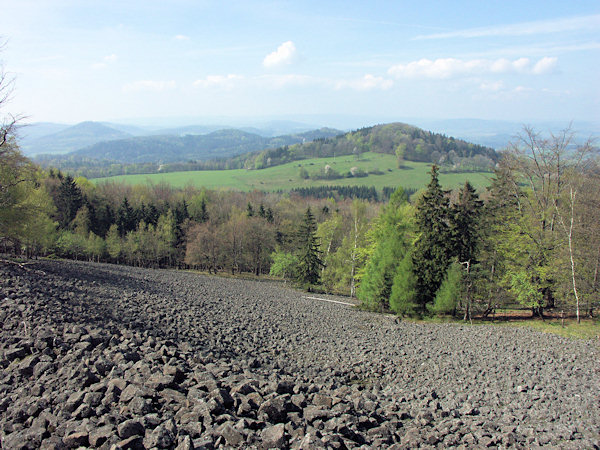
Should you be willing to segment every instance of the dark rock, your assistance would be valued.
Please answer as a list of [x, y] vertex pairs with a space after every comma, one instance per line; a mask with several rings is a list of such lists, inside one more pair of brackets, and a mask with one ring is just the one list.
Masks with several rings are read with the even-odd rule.
[[115, 433], [114, 427], [111, 425], [106, 425], [101, 427], [93, 429], [89, 432], [89, 444], [93, 447], [99, 447], [110, 439]]
[[163, 424], [161, 424], [153, 430], [147, 432], [143, 442], [146, 448], [151, 448], [155, 447], [160, 448], [167, 448], [171, 446], [175, 441], [175, 436], [172, 430]]
[[119, 424], [117, 428], [118, 436], [123, 439], [126, 439], [130, 437], [135, 435], [144, 436], [145, 432], [145, 429], [141, 422], [137, 419], [131, 419], [123, 422]]
[[85, 447], [85, 446], [89, 445], [88, 436], [88, 432], [80, 431], [79, 432], [75, 432], [68, 435], [63, 438], [63, 443], [69, 448]]
[[276, 397], [266, 401], [262, 403], [258, 411], [259, 415], [264, 414], [267, 416], [269, 421], [273, 423], [285, 422], [287, 415], [287, 410], [285, 402], [282, 397]]

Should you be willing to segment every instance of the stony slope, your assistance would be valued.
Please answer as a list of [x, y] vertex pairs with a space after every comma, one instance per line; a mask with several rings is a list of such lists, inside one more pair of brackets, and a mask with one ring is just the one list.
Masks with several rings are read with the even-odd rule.
[[485, 446], [527, 448], [538, 445], [571, 448], [594, 448], [600, 445], [599, 349], [597, 341], [572, 341], [523, 329], [480, 326], [422, 325], [400, 322], [391, 317], [355, 311], [348, 306], [314, 300], [278, 284], [211, 278], [173, 271], [156, 271], [87, 263], [38, 261], [24, 270], [14, 265], [0, 266], [0, 318], [2, 325], [0, 351], [0, 433], [2, 448], [63, 448], [85, 446], [101, 448], [187, 448], [246, 447], [336, 448]]

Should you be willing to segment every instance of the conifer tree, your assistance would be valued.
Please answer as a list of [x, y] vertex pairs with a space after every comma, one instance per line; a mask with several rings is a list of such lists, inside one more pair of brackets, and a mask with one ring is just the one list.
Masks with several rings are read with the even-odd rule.
[[449, 202], [446, 191], [442, 190], [438, 180], [438, 167], [433, 165], [431, 171], [431, 180], [426, 190], [417, 203], [416, 210], [416, 220], [417, 230], [421, 233], [415, 245], [413, 256], [413, 262], [417, 279], [417, 304], [421, 312], [425, 312], [427, 304], [433, 301], [445, 275], [450, 259], [451, 250], [449, 244], [450, 232], [448, 220], [449, 212]]
[[323, 263], [321, 259], [321, 252], [319, 248], [318, 240], [316, 235], [317, 227], [315, 219], [309, 207], [304, 214], [304, 219], [300, 226], [297, 236], [298, 250], [298, 264], [296, 272], [296, 279], [302, 285], [314, 285], [319, 284], [320, 280], [321, 270]]
[[430, 311], [436, 314], [450, 314], [454, 315], [456, 313], [456, 309], [463, 294], [462, 284], [462, 280], [464, 276], [464, 271], [459, 263], [454, 262], [449, 267], [442, 283], [436, 294], [433, 304], [429, 305]]
[[412, 254], [407, 252], [398, 266], [396, 274], [393, 281], [389, 303], [392, 310], [398, 314], [405, 315], [414, 315], [417, 306], [415, 302], [417, 297], [416, 286], [417, 280], [414, 271], [412, 258]]
[[137, 222], [135, 212], [133, 208], [130, 205], [127, 197], [124, 197], [122, 202], [116, 214], [116, 222], [120, 236], [123, 237], [129, 232], [135, 230], [137, 226]]
[[369, 234], [369, 238], [373, 243], [373, 249], [367, 260], [361, 282], [357, 291], [357, 297], [362, 301], [362, 306], [368, 309], [382, 311], [389, 306], [391, 292], [398, 266], [407, 252], [413, 228], [413, 209], [407, 202], [406, 196], [402, 188], [398, 188], [392, 195], [388, 204], [375, 222]]
[[57, 210], [59, 225], [62, 229], [67, 229], [75, 218], [77, 212], [84, 202], [81, 190], [70, 175], [63, 178], [59, 186], [55, 202]]
[[473, 264], [475, 258], [480, 239], [480, 229], [479, 224], [483, 203], [479, 198], [473, 186], [467, 181], [458, 194], [458, 201], [450, 208], [449, 227], [451, 243], [451, 251], [453, 256], [457, 257], [459, 262], [463, 263], [469, 261]]

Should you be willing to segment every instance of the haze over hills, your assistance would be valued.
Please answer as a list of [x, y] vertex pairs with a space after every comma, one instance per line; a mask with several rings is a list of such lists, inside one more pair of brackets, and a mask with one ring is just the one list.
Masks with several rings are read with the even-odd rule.
[[[60, 129], [60, 125], [54, 124], [45, 124], [40, 128], [34, 124], [24, 130], [24, 136], [19, 144], [25, 155], [34, 155], [42, 153], [53, 154], [61, 154], [68, 153], [99, 142], [126, 138], [131, 136], [131, 134], [108, 126], [98, 122], [82, 122], [75, 125]], [[59, 129], [56, 132], [44, 135], [39, 135], [43, 129]]]
[[[180, 126], [175, 119], [165, 118], [161, 124], [159, 119], [150, 120], [147, 124], [141, 121], [131, 123], [99, 122], [84, 122], [74, 125], [43, 122], [28, 124], [19, 130], [19, 140], [22, 151], [28, 156], [43, 154], [63, 154], [83, 149], [101, 142], [147, 136], [168, 136], [205, 135], [219, 130], [234, 129], [264, 137], [271, 137], [302, 133], [325, 127], [346, 131], [356, 129], [376, 123], [391, 123], [399, 120], [392, 119], [375, 122], [364, 117], [302, 116], [296, 120], [270, 120], [262, 119], [250, 120], [230, 119], [224, 118], [200, 119], [194, 124], [192, 119], [179, 119]], [[504, 149], [515, 136], [523, 130], [523, 125], [530, 125], [542, 133], [557, 132], [569, 126], [569, 122], [539, 122], [527, 123], [493, 120], [471, 119], [435, 119], [407, 118], [400, 121], [428, 130], [499, 150]], [[590, 138], [600, 138], [600, 124], [590, 121], [575, 121], [571, 125], [579, 140]]]
[[[180, 137], [188, 135], [203, 135], [222, 130], [239, 130], [264, 137], [273, 137], [287, 135], [295, 135], [326, 127], [316, 126], [294, 121], [277, 120], [263, 122], [242, 124], [238, 126], [214, 123], [204, 124], [194, 124], [177, 126], [143, 125], [125, 123], [97, 122], [86, 121], [73, 125], [45, 122], [34, 123], [21, 127], [19, 134], [19, 141], [21, 149], [26, 156], [33, 156], [43, 154], [64, 154], [80, 150], [98, 143], [144, 136], [167, 136]], [[317, 137], [326, 137], [332, 134], [328, 132]], [[338, 135], [342, 131], [334, 130]], [[170, 121], [165, 119], [166, 124]]]
[[115, 161], [119, 163], [146, 163], [151, 162], [160, 163], [177, 162], [191, 160], [204, 160], [230, 157], [249, 152], [299, 143], [319, 138], [334, 137], [342, 131], [325, 128], [304, 133], [271, 137], [265, 137], [235, 129], [227, 129], [215, 131], [207, 134], [163, 135], [140, 136], [123, 139], [100, 142], [80, 150], [70, 153], [70, 156]]

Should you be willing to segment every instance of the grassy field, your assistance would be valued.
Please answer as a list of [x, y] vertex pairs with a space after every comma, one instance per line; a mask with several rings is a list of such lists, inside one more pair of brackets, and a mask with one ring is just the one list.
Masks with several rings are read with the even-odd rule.
[[[261, 170], [248, 170], [242, 169], [219, 171], [195, 171], [117, 176], [92, 180], [95, 184], [107, 181], [125, 182], [129, 184], [166, 183], [175, 187], [193, 186], [211, 189], [229, 189], [243, 191], [259, 190], [264, 191], [288, 190], [292, 188], [329, 185], [362, 185], [373, 186], [379, 190], [386, 186], [398, 186], [417, 189], [423, 188], [429, 181], [430, 163], [406, 162], [403, 169], [397, 168], [396, 158], [392, 155], [373, 153], [364, 153], [358, 161], [352, 155], [346, 156], [303, 160]], [[300, 177], [300, 166], [304, 167], [311, 176], [323, 169], [327, 164], [340, 173], [348, 172], [353, 166], [368, 172], [377, 168], [384, 174], [357, 178], [343, 178], [332, 180], [305, 180]], [[479, 190], [489, 185], [491, 173], [454, 173], [440, 175], [440, 183], [447, 188], [458, 187], [468, 180]]]
[[490, 325], [504, 327], [523, 327], [542, 332], [555, 334], [572, 339], [591, 339], [600, 342], [600, 322], [599, 318], [591, 319], [584, 317], [579, 324], [574, 317], [565, 318], [564, 322], [558, 317], [546, 317], [544, 321], [536, 317], [524, 318], [518, 319], [501, 316], [493, 321], [477, 319], [473, 319], [472, 325], [455, 317], [442, 316], [440, 317], [429, 317], [422, 319], [418, 319], [412, 320], [417, 323], [451, 323], [470, 326]]

